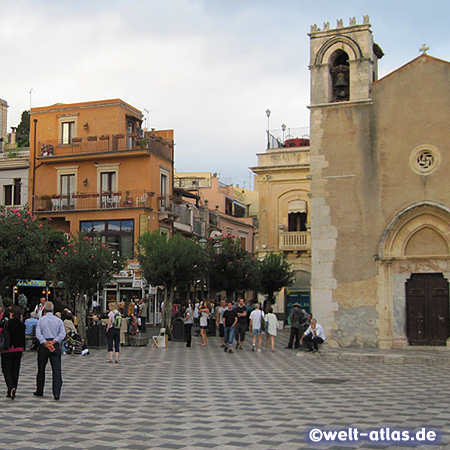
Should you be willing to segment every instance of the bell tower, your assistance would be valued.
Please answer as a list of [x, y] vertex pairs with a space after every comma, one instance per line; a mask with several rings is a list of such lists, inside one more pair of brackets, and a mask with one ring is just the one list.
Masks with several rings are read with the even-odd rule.
[[336, 29], [330, 29], [329, 22], [324, 23], [323, 31], [315, 24], [311, 26], [310, 39], [311, 100], [311, 105], [325, 104], [333, 102], [366, 100], [370, 98], [371, 85], [378, 79], [377, 61], [384, 55], [378, 44], [374, 44], [368, 16], [364, 16], [362, 25], [356, 25], [356, 18], [351, 18], [348, 27], [344, 27], [342, 19], [337, 21]]
[[[364, 16], [362, 25], [357, 24], [353, 17], [346, 28], [339, 19], [335, 29], [330, 29], [329, 22], [324, 23], [323, 30], [313, 25], [310, 32], [310, 81], [311, 85], [310, 118], [311, 230], [311, 302], [312, 312], [327, 331], [327, 340], [330, 346], [349, 345], [349, 338], [342, 330], [353, 329], [355, 324], [348, 320], [354, 315], [351, 302], [342, 302], [346, 295], [346, 288], [367, 264], [363, 251], [365, 229], [373, 222], [377, 204], [377, 162], [374, 156], [374, 105], [371, 97], [373, 84], [378, 78], [378, 61], [384, 54], [374, 42], [368, 16]], [[358, 299], [361, 305], [357, 323], [367, 323], [358, 333], [362, 345], [374, 345], [376, 338], [367, 324], [378, 319], [372, 307], [370, 315], [363, 305], [366, 300], [375, 304], [376, 295], [372, 290], [364, 288], [365, 299]], [[369, 270], [361, 276], [369, 279], [374, 276]]]

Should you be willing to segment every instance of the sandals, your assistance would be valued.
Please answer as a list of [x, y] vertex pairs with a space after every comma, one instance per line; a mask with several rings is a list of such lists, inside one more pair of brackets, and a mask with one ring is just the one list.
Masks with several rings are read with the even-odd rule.
[[16, 389], [14, 388], [12, 388], [10, 392], [10, 397], [13, 401], [15, 399], [16, 395]]
[[[118, 364], [119, 362], [119, 360], [115, 360], [115, 363]], [[111, 362], [112, 362], [112, 361], [111, 360]]]
[[105, 362], [112, 363], [113, 363], [113, 360], [108, 360]]

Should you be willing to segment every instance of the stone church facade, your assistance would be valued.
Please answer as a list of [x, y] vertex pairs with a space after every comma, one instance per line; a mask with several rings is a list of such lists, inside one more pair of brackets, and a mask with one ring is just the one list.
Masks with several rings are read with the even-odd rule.
[[450, 246], [450, 194], [448, 179], [450, 171], [450, 63], [423, 54], [383, 78], [378, 80], [378, 61], [384, 54], [373, 40], [369, 19], [366, 15], [361, 26], [353, 18], [347, 27], [340, 20], [334, 30], [326, 22], [322, 30], [314, 25], [310, 33], [311, 102], [310, 106], [311, 226], [311, 261], [312, 312], [326, 329], [329, 345], [390, 348], [403, 348], [413, 345], [446, 345], [450, 333], [449, 312]]

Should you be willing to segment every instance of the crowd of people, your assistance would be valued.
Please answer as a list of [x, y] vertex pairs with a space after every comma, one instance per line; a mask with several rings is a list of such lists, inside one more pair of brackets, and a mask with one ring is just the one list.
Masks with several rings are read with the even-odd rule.
[[[243, 298], [237, 302], [222, 300], [216, 305], [207, 300], [194, 303], [190, 299], [184, 310], [175, 304], [172, 313], [172, 319], [183, 316], [184, 324], [184, 331], [187, 347], [191, 347], [192, 339], [192, 328], [197, 325], [199, 327], [202, 340], [200, 346], [206, 347], [208, 331], [213, 323], [218, 330], [224, 352], [233, 353], [233, 349], [242, 351], [247, 331], [252, 334], [252, 343], [251, 350], [261, 352], [262, 338], [266, 334], [266, 349], [275, 352], [275, 338], [280, 324], [270, 305], [264, 313], [260, 303], [254, 302], [247, 305]], [[323, 329], [297, 302], [292, 308], [289, 318], [291, 326], [291, 332], [287, 349], [300, 348], [304, 343], [310, 353], [318, 351], [318, 345], [324, 342], [325, 336]]]
[[[22, 354], [26, 347], [27, 341], [31, 343], [31, 349], [37, 350], [37, 371], [35, 396], [40, 397], [44, 395], [46, 365], [50, 361], [53, 375], [52, 388], [54, 399], [59, 400], [62, 386], [61, 355], [65, 353], [84, 354], [88, 353], [83, 341], [77, 334], [72, 312], [66, 308], [62, 313], [54, 313], [54, 305], [43, 297], [25, 321], [21, 306], [15, 305], [5, 312], [0, 307], [0, 346], [2, 370], [7, 388], [6, 396], [12, 400], [16, 397]], [[193, 330], [198, 328], [201, 339], [200, 346], [207, 347], [208, 337], [212, 328], [217, 329], [224, 352], [231, 353], [235, 350], [243, 350], [247, 332], [252, 334], [251, 350], [260, 353], [264, 334], [266, 335], [266, 349], [275, 352], [275, 340], [280, 324], [270, 305], [264, 312], [259, 302], [253, 302], [247, 305], [243, 298], [236, 302], [221, 300], [219, 304], [212, 303], [208, 300], [194, 302], [190, 299], [186, 306], [174, 305], [172, 312], [172, 324], [176, 318], [182, 317], [186, 347], [191, 347]], [[119, 363], [120, 348], [125, 334], [146, 333], [147, 305], [142, 299], [137, 302], [131, 301], [127, 308], [125, 303], [110, 302], [105, 314], [108, 343], [109, 363]], [[285, 349], [299, 348], [304, 344], [310, 352], [318, 352], [318, 346], [325, 341], [324, 328], [296, 303], [292, 308], [289, 318], [291, 327], [288, 345]]]

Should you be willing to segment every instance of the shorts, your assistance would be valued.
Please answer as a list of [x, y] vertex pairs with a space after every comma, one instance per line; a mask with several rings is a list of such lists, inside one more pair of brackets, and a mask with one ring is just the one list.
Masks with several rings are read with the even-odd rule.
[[222, 337], [220, 338], [224, 337], [224, 327], [223, 323], [220, 323], [219, 326], [219, 337]]
[[208, 327], [207, 325], [203, 326], [200, 326], [200, 328], [205, 330], [209, 328]]
[[261, 330], [259, 329], [253, 329], [252, 334], [255, 335], [259, 335], [261, 334]]

